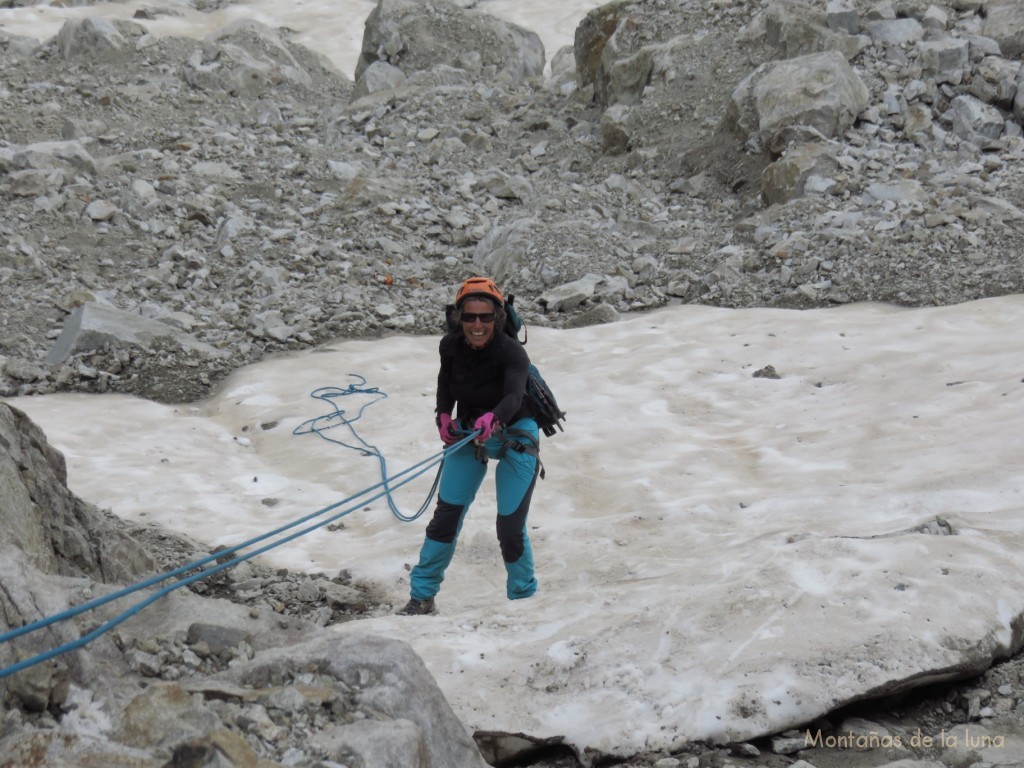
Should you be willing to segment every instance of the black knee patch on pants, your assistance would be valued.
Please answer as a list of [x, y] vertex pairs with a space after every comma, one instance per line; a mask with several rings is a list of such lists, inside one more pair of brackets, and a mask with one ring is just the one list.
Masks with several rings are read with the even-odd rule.
[[457, 535], [459, 522], [465, 506], [447, 503], [439, 499], [432, 518], [426, 529], [426, 538], [443, 543], [450, 543], [454, 541]]
[[497, 517], [496, 528], [502, 556], [504, 562], [511, 563], [518, 561], [525, 549], [524, 538], [524, 530], [536, 477], [534, 479], [516, 511], [511, 514]]

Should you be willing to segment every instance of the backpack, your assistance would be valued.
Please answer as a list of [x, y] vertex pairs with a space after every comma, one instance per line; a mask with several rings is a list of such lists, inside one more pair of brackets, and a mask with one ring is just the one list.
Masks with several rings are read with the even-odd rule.
[[[548, 437], [555, 435], [557, 431], [564, 431], [561, 423], [566, 417], [566, 412], [561, 410], [553, 393], [536, 366], [531, 362], [529, 366], [526, 390], [526, 395], [539, 428]], [[510, 295], [505, 299], [504, 308], [506, 319], [504, 332], [525, 346], [528, 336], [525, 324], [513, 305], [515, 296]], [[449, 331], [455, 330], [457, 326], [454, 320], [456, 309], [455, 304], [447, 304], [446, 309], [446, 326]], [[518, 338], [521, 331], [524, 338]]]

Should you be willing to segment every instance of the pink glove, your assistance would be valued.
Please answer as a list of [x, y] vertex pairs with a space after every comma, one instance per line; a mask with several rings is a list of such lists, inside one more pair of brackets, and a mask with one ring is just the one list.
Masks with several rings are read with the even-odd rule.
[[445, 445], [449, 446], [457, 442], [461, 439], [457, 422], [454, 421], [449, 414], [443, 413], [438, 415], [436, 422], [438, 427], [440, 438]]
[[474, 424], [474, 430], [480, 430], [480, 434], [474, 440], [478, 442], [484, 442], [489, 439], [493, 432], [500, 427], [500, 423], [495, 418], [493, 412], [488, 412], [476, 420]]

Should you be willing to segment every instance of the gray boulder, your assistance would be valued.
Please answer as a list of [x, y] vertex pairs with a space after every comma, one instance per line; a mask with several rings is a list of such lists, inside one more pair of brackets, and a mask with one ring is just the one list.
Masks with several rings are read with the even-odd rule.
[[56, 39], [61, 56], [68, 59], [80, 56], [107, 56], [119, 53], [129, 46], [128, 41], [111, 21], [100, 17], [89, 17], [81, 19], [70, 20], [63, 25]]
[[538, 34], [486, 14], [464, 9], [446, 0], [424, 3], [407, 0], [381, 0], [366, 19], [361, 51], [354, 78], [359, 80], [370, 65], [381, 60], [396, 67], [407, 75], [445, 65], [503, 78], [513, 83], [543, 76], [546, 55]]
[[333, 681], [359, 711], [373, 714], [327, 730], [318, 737], [319, 744], [329, 749], [331, 759], [344, 764], [408, 766], [412, 768], [440, 768], [448, 766], [463, 768], [485, 768], [485, 763], [469, 731], [456, 716], [421, 659], [403, 641], [367, 634], [323, 634], [305, 642], [267, 651], [249, 662], [219, 675], [220, 679], [248, 690], [265, 688], [277, 680], [295, 679], [305, 670], [317, 669], [323, 680]]
[[834, 156], [834, 148], [823, 142], [806, 142], [794, 146], [785, 152], [783, 156], [766, 168], [763, 175], [762, 197], [767, 205], [784, 203], [804, 195], [812, 179], [825, 180], [834, 174], [838, 166]]
[[632, 0], [618, 0], [595, 8], [582, 19], [575, 32], [574, 45], [577, 73], [577, 86], [583, 96], [603, 107], [619, 104], [635, 104], [639, 102], [655, 68], [655, 61], [663, 44], [671, 40], [673, 36], [665, 26], [656, 22], [656, 13], [643, 3]]
[[959, 82], [962, 78], [962, 72], [967, 68], [969, 61], [969, 45], [967, 40], [943, 37], [938, 39], [921, 41], [916, 45], [920, 56], [923, 74], [935, 78], [937, 82]]
[[66, 141], [44, 141], [13, 148], [10, 167], [14, 169], [31, 170], [50, 170], [57, 169], [73, 173], [84, 173], [92, 176], [96, 171], [95, 161], [82, 143], [74, 140]]
[[745, 141], [752, 140], [761, 147], [770, 146], [774, 134], [793, 125], [806, 125], [831, 138], [840, 135], [869, 104], [869, 92], [859, 75], [850, 66], [842, 54], [833, 51], [804, 56], [760, 66], [737, 86], [728, 105], [723, 121], [725, 127]]
[[[44, 616], [57, 614], [85, 600], [81, 595], [91, 590], [87, 582], [132, 582], [155, 573], [156, 562], [117, 518], [77, 498], [66, 487], [67, 471], [63, 455], [50, 445], [42, 431], [21, 411], [0, 402], [0, 537], [3, 541], [0, 559], [0, 633], [35, 622]], [[58, 658], [32, 666], [3, 682], [3, 689], [28, 711], [37, 712], [62, 705], [67, 696], [70, 679], [65, 661]], [[85, 631], [64, 622], [0, 645], [0, 668], [45, 652], [51, 648], [77, 639]], [[81, 655], [72, 660], [75, 676], [95, 681], [92, 662]], [[112, 646], [108, 639], [99, 644], [99, 652], [109, 652]], [[8, 754], [1, 744], [0, 754]]]
[[346, 77], [335, 68], [327, 58], [297, 47], [283, 40], [276, 31], [256, 21], [246, 19], [231, 23], [208, 36], [203, 46], [195, 51], [182, 70], [182, 77], [191, 87], [213, 91], [223, 90], [240, 97], [257, 98], [281, 85], [313, 87], [318, 75], [326, 73], [329, 79], [336, 80], [338, 90], [346, 90], [349, 85]]
[[984, 144], [989, 140], [997, 139], [1002, 134], [1004, 126], [1004, 119], [998, 109], [969, 95], [959, 95], [951, 101], [950, 108], [953, 130], [959, 137]]
[[15, 145], [0, 148], [0, 190], [16, 196], [33, 198], [58, 192], [76, 176], [90, 177], [96, 174], [97, 164], [84, 145], [78, 140], [42, 141], [23, 146]]
[[1011, 58], [1015, 57], [1019, 58], [1024, 52], [1024, 5], [1018, 0], [989, 0], [985, 4], [986, 15], [982, 29], [983, 34], [992, 38], [998, 42], [1003, 55]]
[[970, 84], [970, 93], [981, 100], [1004, 108], [1011, 109], [1021, 81], [1024, 77], [1021, 72], [1024, 67], [1020, 61], [1015, 61], [999, 56], [985, 56], [976, 67], [976, 76]]
[[13, 57], [22, 56], [31, 56], [38, 48], [41, 42], [36, 38], [12, 34], [4, 31], [0, 31], [0, 50], [4, 51], [6, 55]]
[[630, 127], [630, 119], [632, 115], [632, 109], [622, 103], [614, 103], [603, 112], [600, 123], [602, 150], [606, 155], [619, 155], [628, 151], [630, 147], [631, 132]]
[[854, 34], [860, 33], [860, 20], [855, 7], [850, 0], [827, 0], [825, 12], [828, 29]]
[[352, 98], [355, 100], [367, 95], [381, 91], [393, 90], [405, 84], [408, 80], [403, 70], [379, 59], [368, 66], [356, 82], [352, 92]]
[[920, 22], [912, 18], [899, 18], [897, 19], [885, 19], [868, 22], [865, 26], [866, 31], [876, 45], [883, 45], [898, 46], [921, 41], [924, 37], [924, 28]]
[[538, 302], [550, 312], [563, 311], [583, 305], [595, 292], [597, 285], [603, 281], [600, 275], [588, 274], [579, 279], [553, 288], [538, 298]]
[[779, 0], [770, 5], [764, 13], [765, 41], [785, 59], [830, 50], [840, 51], [847, 59], [852, 59], [868, 42], [866, 36], [859, 35], [859, 20], [855, 11], [847, 7], [840, 9], [830, 2], [824, 13], [819, 9], [795, 0]]
[[499, 283], [526, 266], [530, 261], [532, 248], [531, 239], [539, 223], [534, 217], [528, 217], [514, 220], [506, 224], [494, 226], [478, 244], [474, 254], [474, 263], [481, 271], [494, 277]]

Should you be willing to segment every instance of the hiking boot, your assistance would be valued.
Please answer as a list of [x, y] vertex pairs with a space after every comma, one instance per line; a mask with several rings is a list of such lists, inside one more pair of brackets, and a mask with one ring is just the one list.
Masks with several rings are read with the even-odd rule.
[[397, 615], [424, 615], [431, 614], [435, 612], [434, 598], [428, 598], [424, 600], [411, 599], [402, 609], [397, 612]]

